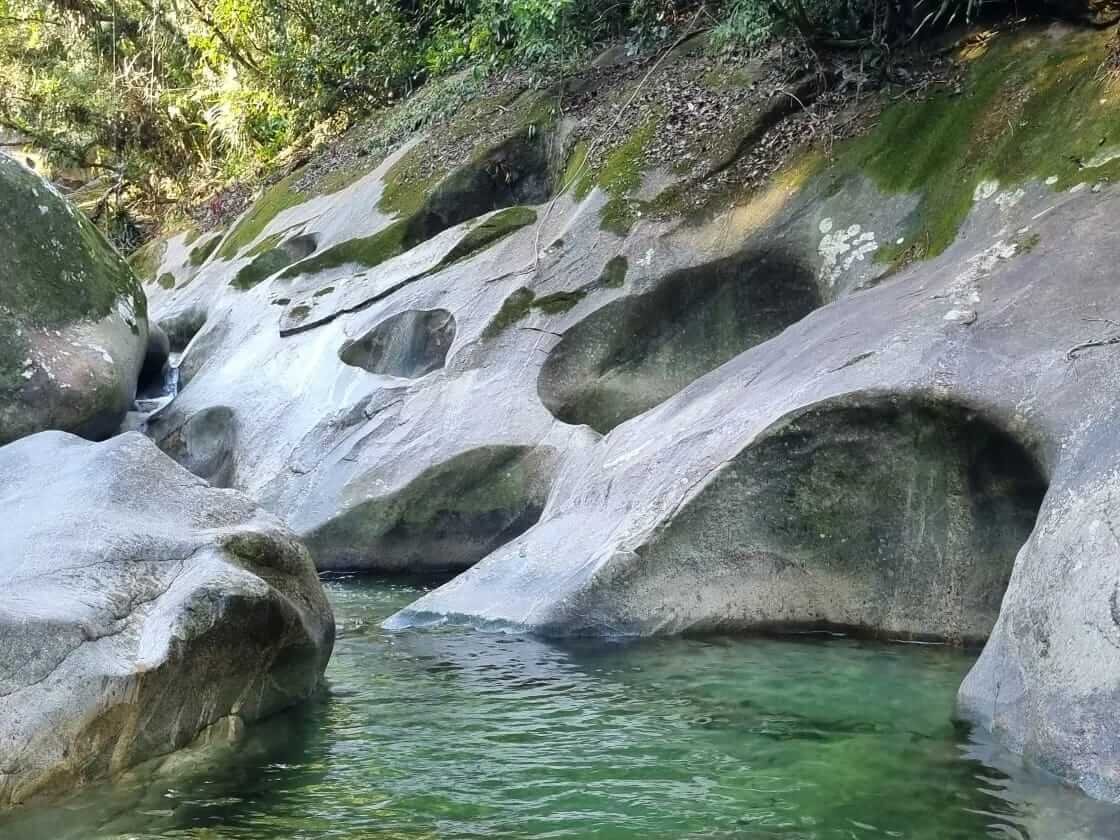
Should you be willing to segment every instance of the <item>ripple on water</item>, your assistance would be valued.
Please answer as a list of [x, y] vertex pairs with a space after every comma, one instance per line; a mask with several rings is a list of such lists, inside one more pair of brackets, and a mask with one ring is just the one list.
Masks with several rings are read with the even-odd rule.
[[91, 789], [62, 804], [19, 812], [0, 822], [2, 838], [172, 838], [250, 840], [281, 838], [394, 838], [550, 838], [710, 838], [810, 840], [1027, 838], [1101, 840], [1120, 836], [1120, 812], [1032, 774], [982, 739], [954, 729], [950, 719], [956, 688], [973, 659], [967, 654], [940, 648], [872, 645], [847, 640], [675, 639], [628, 644], [597, 642], [551, 644], [534, 638], [455, 631], [385, 633], [378, 622], [420, 594], [414, 585], [353, 580], [328, 583], [340, 629], [323, 697], [308, 707], [259, 726], [234, 750], [170, 772], [137, 771], [115, 785]]

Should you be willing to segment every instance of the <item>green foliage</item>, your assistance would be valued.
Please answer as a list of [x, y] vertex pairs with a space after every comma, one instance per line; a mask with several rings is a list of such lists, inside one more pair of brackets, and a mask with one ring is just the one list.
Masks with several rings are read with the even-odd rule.
[[742, 45], [753, 47], [760, 45], [772, 36], [778, 24], [774, 4], [757, 0], [736, 0], [729, 5], [724, 17], [714, 29], [713, 36], [715, 43], [721, 46], [733, 46]]
[[[511, 63], [530, 64], [547, 71], [582, 61], [593, 46], [624, 36], [635, 49], [668, 40], [703, 9], [702, 25], [715, 25], [715, 43], [730, 46], [755, 45], [775, 35], [796, 30], [809, 39], [885, 44], [930, 23], [902, 0], [731, 0], [643, 0], [422, 0], [186, 0], [170, 4], [148, 0], [0, 0], [0, 130], [14, 131], [44, 155], [57, 174], [99, 179], [86, 208], [103, 227], [117, 227], [120, 239], [132, 242], [137, 234], [120, 209], [140, 200], [157, 209], [169, 199], [188, 197], [230, 177], [255, 173], [318, 126], [337, 130], [362, 115], [394, 105], [434, 79], [474, 67], [477, 77]], [[371, 156], [428, 119], [425, 107], [403, 114], [370, 149]], [[943, 0], [925, 14], [935, 22], [966, 14], [976, 0]], [[231, 239], [220, 255], [229, 257], [250, 240], [258, 218]], [[466, 86], [447, 86], [429, 105], [458, 101]]]

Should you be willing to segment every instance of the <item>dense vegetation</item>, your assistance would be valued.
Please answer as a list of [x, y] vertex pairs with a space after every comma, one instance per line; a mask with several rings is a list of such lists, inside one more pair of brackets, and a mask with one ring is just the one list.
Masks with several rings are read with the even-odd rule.
[[484, 73], [512, 62], [549, 66], [578, 60], [592, 44], [623, 37], [633, 50], [656, 46], [687, 22], [714, 31], [716, 44], [751, 46], [779, 34], [843, 46], [885, 45], [905, 38], [931, 20], [966, 11], [971, 0], [937, 0], [929, 9], [903, 0], [662, 0], [181, 0], [0, 0], [0, 130], [13, 131], [49, 153], [52, 164], [102, 172], [93, 216], [110, 216], [116, 207], [139, 201], [151, 207], [210, 189], [218, 180], [245, 174], [270, 161], [316, 127], [337, 128], [361, 114], [393, 103], [428, 79], [470, 67]]

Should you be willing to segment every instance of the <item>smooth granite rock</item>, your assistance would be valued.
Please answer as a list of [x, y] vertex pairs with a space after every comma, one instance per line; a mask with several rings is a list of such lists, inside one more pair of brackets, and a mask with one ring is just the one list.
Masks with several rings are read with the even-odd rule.
[[306, 550], [280, 522], [236, 491], [215, 489], [175, 464], [144, 437], [133, 432], [96, 445], [66, 433], [44, 432], [0, 448], [0, 700], [0, 807], [66, 791], [203, 739], [219, 738], [309, 697], [316, 689], [331, 652], [334, 634], [333, 616]]

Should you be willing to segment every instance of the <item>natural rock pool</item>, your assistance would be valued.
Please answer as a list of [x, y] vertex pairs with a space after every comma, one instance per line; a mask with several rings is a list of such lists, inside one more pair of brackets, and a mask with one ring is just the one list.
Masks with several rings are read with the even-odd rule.
[[459, 631], [387, 633], [378, 623], [421, 593], [417, 585], [354, 579], [328, 583], [340, 633], [320, 702], [253, 729], [248, 738], [223, 757], [176, 761], [177, 768], [154, 776], [150, 767], [61, 803], [16, 812], [0, 820], [1, 838], [120, 838], [440, 838], [712, 838], [814, 840], [1014, 838], [1100, 840], [1120, 836], [1120, 812], [1022, 768], [1015, 760], [950, 722], [956, 688], [974, 659], [966, 653], [938, 647], [869, 644], [849, 640], [673, 639], [627, 644], [597, 642], [557, 645], [529, 638]]

